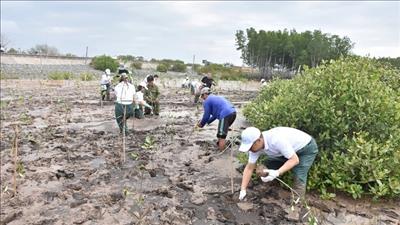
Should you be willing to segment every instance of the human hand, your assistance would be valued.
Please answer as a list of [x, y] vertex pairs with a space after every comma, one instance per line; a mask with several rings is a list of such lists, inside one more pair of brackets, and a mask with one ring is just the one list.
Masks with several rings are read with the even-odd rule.
[[268, 176], [264, 177], [261, 177], [261, 180], [264, 182], [269, 182], [273, 180], [279, 176], [279, 172], [278, 170], [274, 170], [268, 169], [263, 171], [268, 173]]
[[245, 198], [246, 194], [246, 190], [241, 190], [239, 196], [239, 200], [243, 200]]

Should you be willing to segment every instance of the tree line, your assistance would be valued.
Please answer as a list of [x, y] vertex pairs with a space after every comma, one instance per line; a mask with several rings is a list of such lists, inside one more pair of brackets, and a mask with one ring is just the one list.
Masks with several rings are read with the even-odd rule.
[[239, 30], [235, 33], [237, 49], [241, 51], [241, 57], [246, 65], [257, 67], [262, 75], [271, 75], [274, 66], [291, 70], [297, 70], [302, 65], [307, 65], [311, 67], [316, 67], [322, 60], [337, 59], [341, 56], [347, 56], [354, 45], [350, 39], [346, 36], [342, 38], [337, 35], [332, 35], [323, 33], [319, 30], [307, 31], [299, 33], [294, 29], [289, 31], [287, 29], [275, 31], [265, 31], [263, 30], [257, 31], [252, 27], [245, 30]]

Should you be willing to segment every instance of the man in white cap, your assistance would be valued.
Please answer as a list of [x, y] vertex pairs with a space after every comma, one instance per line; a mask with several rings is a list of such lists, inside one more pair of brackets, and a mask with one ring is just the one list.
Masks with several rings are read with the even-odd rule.
[[201, 128], [206, 124], [212, 123], [215, 119], [219, 120], [217, 136], [218, 140], [217, 144], [220, 151], [225, 150], [226, 146], [225, 140], [227, 136], [229, 128], [232, 125], [236, 118], [236, 111], [234, 107], [228, 100], [221, 96], [212, 95], [209, 87], [205, 87], [200, 91], [201, 97], [204, 101], [203, 103], [204, 111], [203, 117], [201, 121], [196, 125]]
[[110, 96], [111, 82], [111, 73], [110, 69], [107, 68], [103, 74], [102, 75], [100, 83], [102, 87], [102, 92], [101, 90], [102, 97], [103, 102], [105, 99], [110, 100]]
[[128, 77], [126, 73], [122, 73], [121, 75], [119, 84], [115, 87], [116, 102], [115, 103], [115, 114], [116, 120], [120, 130], [120, 133], [124, 132], [123, 131], [124, 125], [125, 127], [125, 134], [128, 134], [128, 131], [126, 121], [129, 118], [134, 116], [134, 110], [133, 106], [134, 102], [134, 98], [136, 93], [135, 86], [128, 82]]
[[241, 144], [238, 151], [247, 152], [249, 155], [248, 162], [244, 170], [239, 198], [242, 201], [246, 195], [246, 190], [252, 174], [256, 167], [256, 163], [261, 154], [266, 154], [267, 157], [266, 165], [268, 169], [264, 169], [261, 173], [261, 180], [264, 182], [270, 182], [284, 173], [292, 169], [294, 173], [294, 190], [304, 199], [306, 188], [307, 178], [308, 172], [313, 163], [318, 152], [318, 148], [313, 137], [302, 131], [294, 128], [286, 127], [278, 127], [262, 132], [258, 129], [254, 127], [248, 127], [241, 133]]

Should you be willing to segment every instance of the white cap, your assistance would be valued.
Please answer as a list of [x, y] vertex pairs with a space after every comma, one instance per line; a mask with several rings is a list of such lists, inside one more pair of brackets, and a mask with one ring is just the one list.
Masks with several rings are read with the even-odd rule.
[[242, 131], [241, 138], [241, 144], [238, 151], [245, 152], [249, 151], [251, 147], [258, 138], [260, 137], [261, 133], [259, 129], [254, 127], [249, 127]]
[[202, 88], [200, 93], [201, 95], [205, 94], [209, 94], [211, 92], [210, 89], [211, 88], [205, 87], [203, 88]]
[[110, 69], [107, 68], [105, 71], [106, 74], [109, 75], [110, 75], [111, 71], [110, 73]]

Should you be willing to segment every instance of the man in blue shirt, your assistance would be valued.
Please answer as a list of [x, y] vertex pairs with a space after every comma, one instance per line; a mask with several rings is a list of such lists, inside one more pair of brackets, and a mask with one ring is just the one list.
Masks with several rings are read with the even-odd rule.
[[208, 87], [204, 87], [201, 91], [201, 98], [205, 101], [203, 102], [204, 112], [203, 117], [201, 121], [196, 125], [202, 128], [204, 125], [212, 123], [216, 119], [220, 120], [219, 121], [217, 136], [218, 140], [218, 147], [221, 151], [225, 149], [225, 139], [226, 139], [229, 127], [232, 125], [236, 117], [236, 111], [233, 105], [227, 100], [224, 97], [220, 96], [211, 95], [211, 91]]

